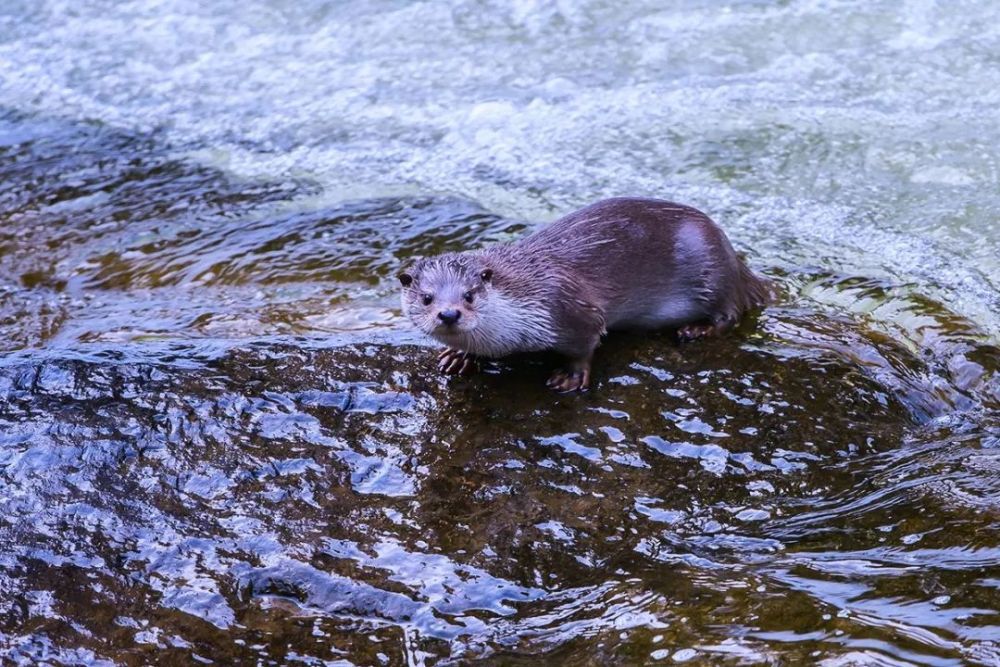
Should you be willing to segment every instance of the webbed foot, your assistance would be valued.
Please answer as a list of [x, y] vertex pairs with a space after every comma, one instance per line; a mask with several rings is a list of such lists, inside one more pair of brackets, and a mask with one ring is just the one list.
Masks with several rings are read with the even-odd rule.
[[549, 387], [561, 393], [567, 393], [577, 391], [583, 392], [588, 390], [590, 379], [590, 370], [588, 366], [578, 370], [570, 370], [560, 369], [555, 371], [548, 380], [546, 384]]
[[717, 327], [712, 324], [696, 323], [683, 326], [678, 329], [677, 334], [679, 342], [685, 343], [713, 336], [719, 333]]
[[453, 348], [449, 348], [438, 354], [438, 368], [441, 373], [448, 375], [468, 375], [476, 372], [480, 369], [476, 357], [466, 352]]

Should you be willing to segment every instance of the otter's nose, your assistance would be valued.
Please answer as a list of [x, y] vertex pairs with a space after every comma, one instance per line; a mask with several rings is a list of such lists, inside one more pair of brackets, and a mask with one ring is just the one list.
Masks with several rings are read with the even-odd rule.
[[438, 312], [438, 317], [442, 322], [448, 325], [451, 325], [457, 322], [461, 316], [461, 312], [456, 309], [449, 309]]

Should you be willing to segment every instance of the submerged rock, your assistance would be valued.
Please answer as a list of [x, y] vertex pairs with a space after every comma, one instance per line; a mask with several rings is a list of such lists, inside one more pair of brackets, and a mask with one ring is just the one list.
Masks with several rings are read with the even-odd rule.
[[[828, 548], [871, 562], [872, 586], [879, 586], [878, 563], [893, 560], [891, 544], [963, 514], [943, 485], [949, 474], [912, 468], [901, 480], [888, 477], [887, 461], [923, 455], [965, 430], [964, 444], [937, 463], [947, 469], [988, 436], [970, 423], [943, 424], [948, 396], [923, 360], [848, 321], [778, 306], [731, 337], [679, 348], [666, 336], [608, 338], [593, 392], [578, 396], [557, 396], [543, 386], [550, 359], [530, 356], [498, 362], [476, 377], [447, 379], [435, 374], [432, 350], [374, 337], [342, 343], [308, 340], [247, 344], [209, 353], [195, 346], [135, 349], [124, 357], [97, 349], [85, 355], [46, 354], [44, 361], [10, 361], [1, 367], [0, 478], [7, 507], [0, 524], [6, 550], [0, 569], [5, 591], [0, 626], [16, 656], [85, 650], [115, 661], [148, 649], [184, 661], [199, 656], [221, 661], [306, 655], [367, 663], [377, 652], [458, 658], [544, 650], [547, 645], [588, 656], [598, 648], [622, 660], [636, 640], [623, 636], [656, 628], [677, 641], [708, 641], [707, 628], [724, 619], [753, 626], [771, 617], [769, 586], [800, 592], [804, 621], [821, 628], [820, 610], [838, 597], [820, 573]], [[676, 623], [680, 613], [700, 618], [697, 634]], [[584, 640], [562, 635], [582, 623], [590, 628]], [[967, 490], [985, 503], [1000, 488]], [[954, 530], [975, 530], [979, 522], [970, 514]], [[946, 572], [945, 551], [927, 553]], [[910, 497], [907, 508], [883, 499]]]

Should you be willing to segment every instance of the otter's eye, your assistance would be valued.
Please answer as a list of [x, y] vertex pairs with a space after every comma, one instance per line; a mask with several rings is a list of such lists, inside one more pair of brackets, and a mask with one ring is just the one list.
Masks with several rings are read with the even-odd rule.
[[486, 269], [482, 271], [480, 278], [485, 282], [489, 282], [493, 275], [493, 271], [490, 269]]
[[463, 297], [466, 302], [471, 304], [473, 302], [474, 296], [472, 292], [468, 290], [463, 296]]
[[431, 304], [433, 300], [433, 296], [429, 294], [423, 294], [422, 297], [422, 301], [424, 305], [429, 305]]

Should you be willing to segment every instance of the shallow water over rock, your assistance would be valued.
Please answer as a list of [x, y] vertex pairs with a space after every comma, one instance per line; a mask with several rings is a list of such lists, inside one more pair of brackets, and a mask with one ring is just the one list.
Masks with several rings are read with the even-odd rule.
[[[328, 7], [319, 2], [202, 6], [179, 0], [159, 5], [11, 5], [0, 9], [0, 89], [12, 100], [0, 117], [0, 654], [14, 664], [645, 664], [1000, 664], [1000, 354], [994, 317], [996, 193], [987, 187], [996, 158], [979, 150], [996, 132], [977, 123], [986, 97], [944, 104], [963, 84], [955, 67], [988, 61], [991, 7], [972, 2], [949, 14], [933, 3], [912, 3], [899, 15], [877, 3], [741, 3], [616, 12], [601, 3], [524, 4], [500, 11], [467, 3]], [[393, 273], [408, 258], [516, 238], [547, 218], [599, 196], [634, 192], [682, 199], [707, 208], [783, 295], [722, 339], [678, 347], [670, 333], [610, 336], [598, 351], [592, 392], [562, 397], [543, 388], [553, 358], [532, 355], [494, 362], [473, 378], [443, 378], [434, 371], [435, 350], [402, 321]], [[414, 17], [448, 25], [434, 41], [396, 30]], [[589, 60], [597, 28], [631, 38]], [[414, 88], [439, 68], [454, 74], [435, 95]], [[709, 58], [683, 55], [699, 35], [712, 36]], [[484, 44], [483, 58], [464, 70], [453, 69], [455, 58]], [[916, 104], [902, 74], [931, 85]], [[845, 125], [844, 98], [871, 124]], [[129, 42], [106, 41], [120, 25], [139, 26]], [[899, 57], [933, 51], [929, 39], [953, 59]], [[850, 28], [831, 41], [821, 17]], [[960, 41], [973, 15], [985, 28]], [[173, 49], [142, 48], [174, 35]], [[902, 142], [918, 130], [925, 146]]]
[[[815, 338], [785, 336], [803, 315], [774, 309], [753, 333], [679, 350], [666, 339], [609, 341], [593, 393], [555, 398], [541, 386], [547, 366], [533, 359], [504, 363], [481, 377], [446, 380], [431, 374], [432, 350], [378, 340], [329, 345], [313, 340], [244, 344], [210, 356], [182, 344], [130, 359], [109, 348], [5, 364], [1, 371], [4, 498], [4, 631], [13, 656], [86, 655], [120, 661], [211, 659], [343, 658], [359, 664], [484, 657], [627, 663], [659, 649], [694, 649], [704, 660], [802, 660], [875, 646], [887, 654], [945, 665], [947, 656], [996, 660], [998, 554], [990, 535], [997, 512], [1000, 431], [969, 416], [927, 418], [931, 406], [945, 407], [935, 387], [892, 389], [852, 358], [858, 352], [926, 374], [927, 366], [904, 351], [865, 346], [862, 329], [811, 312]], [[850, 358], [813, 344], [837, 330], [859, 338]]]
[[[542, 385], [553, 359], [533, 356], [490, 364], [479, 377], [445, 379], [434, 373], [434, 350], [395, 323], [391, 269], [407, 257], [509, 238], [526, 227], [455, 198], [379, 199], [290, 214], [273, 209], [296, 185], [241, 190], [219, 174], [163, 159], [152, 144], [119, 159], [120, 136], [67, 126], [62, 141], [95, 143], [99, 167], [72, 189], [48, 186], [45, 204], [12, 205], [3, 263], [9, 272], [6, 356], [0, 366], [0, 457], [4, 502], [1, 629], [8, 658], [21, 662], [343, 660], [358, 664], [470, 661], [629, 663], [671, 657], [750, 663], [868, 654], [935, 664], [997, 660], [999, 558], [995, 538], [1000, 437], [996, 424], [1000, 353], [976, 327], [905, 285], [808, 269], [772, 272], [785, 291], [782, 299], [723, 339], [678, 348], [669, 334], [610, 336], [599, 352], [594, 391], [582, 396], [555, 396]], [[179, 175], [154, 205], [128, 193], [160, 170]], [[7, 197], [23, 189], [23, 158], [7, 162]], [[59, 315], [24, 319], [19, 309], [40, 303]], [[114, 222], [120, 210], [146, 206], [160, 211]], [[267, 326], [269, 337], [240, 335]]]

